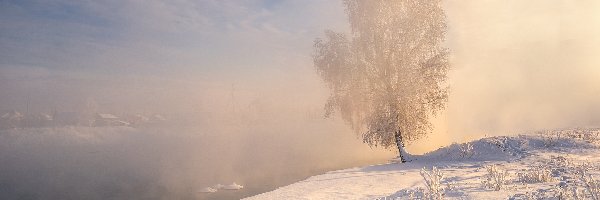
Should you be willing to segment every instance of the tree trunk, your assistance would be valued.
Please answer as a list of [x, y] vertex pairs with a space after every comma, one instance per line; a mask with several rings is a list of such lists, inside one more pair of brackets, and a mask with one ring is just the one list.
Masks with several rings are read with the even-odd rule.
[[403, 163], [407, 162], [408, 157], [409, 155], [404, 149], [404, 144], [401, 132], [400, 131], [396, 131], [395, 134], [396, 145], [398, 149], [400, 161]]

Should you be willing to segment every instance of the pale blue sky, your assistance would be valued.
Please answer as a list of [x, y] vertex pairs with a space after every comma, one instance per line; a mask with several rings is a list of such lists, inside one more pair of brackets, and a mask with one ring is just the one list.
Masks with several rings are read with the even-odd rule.
[[65, 0], [0, 0], [0, 67], [5, 68], [37, 67], [52, 70], [63, 70], [88, 74], [100, 73], [105, 74], [165, 75], [192, 74], [211, 76], [215, 73], [234, 73], [255, 74], [263, 71], [280, 70], [297, 67], [299, 63], [310, 64], [311, 42], [327, 28], [344, 29], [346, 23], [341, 2], [318, 0], [291, 0], [285, 1], [263, 0], [178, 0], [174, 1], [142, 0], [75, 1]]
[[[66, 110], [78, 109], [89, 99], [94, 99], [105, 108], [148, 110], [157, 108], [170, 109], [175, 105], [184, 110], [229, 98], [232, 84], [236, 85], [238, 99], [267, 98], [276, 94], [290, 98], [303, 98], [305, 102], [310, 96], [325, 96], [317, 91], [321, 86], [313, 69], [311, 54], [314, 39], [322, 35], [324, 29], [346, 30], [347, 23], [341, 1], [319, 0], [288, 0], [284, 1], [264, 0], [109, 0], [102, 1], [84, 0], [0, 0], [0, 109], [25, 109], [25, 100], [30, 99], [33, 109], [46, 111], [56, 108]], [[290, 92], [299, 92], [300, 97], [291, 97]]]

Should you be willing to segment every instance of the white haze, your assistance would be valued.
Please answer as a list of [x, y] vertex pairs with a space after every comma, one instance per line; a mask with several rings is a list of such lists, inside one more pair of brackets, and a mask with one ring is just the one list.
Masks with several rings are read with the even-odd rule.
[[[284, 48], [269, 50], [258, 42], [244, 43], [230, 55], [221, 49], [220, 61], [211, 60], [208, 64], [228, 63], [239, 58], [234, 67], [217, 70], [175, 70], [167, 75], [148, 73], [113, 73], [2, 64], [0, 68], [0, 109], [15, 109], [32, 113], [41, 112], [82, 110], [89, 101], [97, 102], [99, 111], [113, 113], [163, 113], [181, 122], [187, 126], [153, 129], [108, 128], [95, 130], [86, 128], [47, 130], [23, 130], [3, 131], [0, 137], [0, 192], [25, 198], [46, 197], [50, 199], [67, 199], [81, 197], [88, 199], [104, 199], [115, 193], [122, 194], [114, 198], [129, 199], [137, 197], [190, 198], [195, 190], [218, 181], [238, 181], [244, 184], [251, 179], [287, 184], [286, 173], [292, 172], [298, 177], [309, 175], [319, 169], [328, 169], [382, 161], [393, 156], [394, 152], [369, 149], [338, 119], [322, 120], [322, 110], [327, 92], [313, 70], [310, 55], [312, 41], [325, 26], [308, 26], [310, 34], [292, 37], [293, 42], [270, 45]], [[533, 0], [457, 1], [446, 1], [449, 24], [448, 45], [452, 53], [451, 92], [447, 109], [435, 122], [436, 128], [431, 136], [410, 146], [409, 152], [422, 153], [442, 145], [488, 135], [514, 133], [531, 130], [579, 126], [596, 126], [600, 124], [600, 38], [600, 2], [593, 0], [572, 1], [560, 0]], [[103, 64], [144, 65], [143, 57], [130, 60], [125, 56], [108, 54], [91, 60], [102, 60]], [[205, 64], [193, 59], [187, 64], [185, 59], [194, 58], [195, 54], [189, 52], [156, 65], [181, 64], [196, 66]], [[327, 13], [337, 20], [331, 29], [344, 32], [343, 6], [328, 6], [340, 10]], [[262, 31], [253, 35], [238, 35], [231, 43], [268, 37]], [[264, 42], [283, 41], [287, 39], [279, 34], [276, 40], [260, 40]], [[155, 49], [147, 55], [163, 55]], [[56, 191], [71, 191], [67, 195]], [[119, 58], [110, 61], [110, 55]], [[137, 70], [129, 67], [125, 72]]]
[[[322, 105], [326, 97], [326, 91], [308, 67], [304, 73], [278, 74], [267, 80], [232, 79], [225, 77], [190, 80], [152, 77], [102, 76], [91, 77], [81, 74], [61, 73], [40, 69], [24, 70], [5, 67], [1, 80], [4, 93], [2, 108], [32, 113], [42, 112], [86, 110], [88, 102], [95, 102], [98, 111], [120, 115], [139, 113], [145, 114], [160, 113], [168, 118], [166, 125], [137, 128], [117, 127], [112, 128], [68, 127], [33, 129], [0, 130], [0, 163], [11, 163], [0, 167], [0, 183], [12, 186], [0, 191], [0, 195], [10, 198], [57, 199], [196, 199], [234, 199], [270, 190], [327, 170], [384, 162], [393, 157], [394, 152], [380, 149], [372, 149], [361, 143], [349, 128], [335, 119], [327, 120], [323, 118]], [[201, 189], [218, 183], [226, 184], [236, 182], [245, 186], [244, 190], [206, 195], [197, 192]]]
[[578, 1], [546, 0], [522, 1], [515, 0], [501, 1], [447, 1], [446, 6], [449, 23], [448, 45], [452, 52], [452, 68], [450, 78], [451, 91], [446, 112], [436, 121], [437, 127], [435, 133], [428, 142], [437, 141], [434, 145], [421, 149], [430, 149], [454, 141], [463, 141], [487, 135], [512, 134], [535, 130], [573, 127], [600, 126], [600, 56], [600, 2], [591, 0]]

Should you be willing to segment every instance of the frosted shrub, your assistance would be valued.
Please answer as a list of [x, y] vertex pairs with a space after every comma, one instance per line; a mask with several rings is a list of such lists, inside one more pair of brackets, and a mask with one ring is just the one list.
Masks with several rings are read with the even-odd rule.
[[554, 166], [563, 167], [561, 168], [566, 168], [572, 165], [571, 161], [566, 157], [562, 156], [556, 156], [552, 155], [550, 160], [548, 160], [547, 164]]
[[544, 199], [543, 195], [545, 195], [541, 192], [538, 192], [535, 191], [531, 192], [526, 192], [525, 197], [524, 195], [524, 199], [529, 200], [539, 200]]
[[587, 192], [588, 192], [593, 200], [600, 200], [600, 181], [598, 181], [594, 180], [593, 176], [588, 174], [582, 174], [581, 178], [579, 179], [583, 182]]
[[467, 143], [459, 145], [460, 157], [463, 158], [470, 158], [474, 155], [473, 146], [471, 143]]
[[554, 197], [555, 199], [564, 200], [581, 200], [585, 199], [585, 197], [583, 193], [583, 191], [575, 186], [573, 187], [567, 187], [566, 184], [564, 185], [559, 185], [554, 188], [553, 189], [554, 193]]
[[487, 173], [484, 178], [485, 178], [482, 182], [485, 188], [492, 189], [496, 191], [498, 191], [502, 189], [507, 182], [506, 177], [507, 179], [508, 173], [508, 172], [504, 170], [499, 169], [496, 165], [491, 165], [486, 167]]
[[543, 144], [547, 148], [556, 146], [561, 137], [561, 132], [559, 131], [551, 131], [545, 130], [543, 131], [539, 131], [538, 134], [539, 134]]
[[495, 138], [490, 138], [490, 143], [494, 145], [503, 151], [509, 150], [508, 149], [508, 142], [506, 137], [493, 137]]
[[571, 130], [564, 130], [563, 132], [569, 137], [575, 139], [580, 139], [590, 143], [594, 143], [599, 141], [598, 140], [600, 135], [600, 129], [575, 129]]
[[405, 189], [399, 192], [397, 199], [403, 198], [401, 199], [420, 200], [437, 200], [444, 199], [445, 193], [448, 191], [452, 191], [456, 189], [455, 183], [451, 182], [446, 182], [445, 187], [443, 187], [442, 182], [444, 175], [442, 171], [435, 167], [433, 167], [429, 172], [425, 167], [421, 169], [420, 174], [423, 178], [426, 188], [419, 187], [412, 189]]
[[398, 200], [402, 199], [415, 200], [421, 200], [426, 199], [425, 196], [426, 190], [421, 187], [416, 187], [418, 188], [410, 189], [404, 189], [400, 191], [399, 191], [394, 195], [386, 197], [377, 198], [377, 200]]
[[600, 135], [600, 130], [578, 130], [584, 133], [582, 139], [587, 142], [592, 143], [598, 142], [598, 139]]
[[411, 190], [410, 192], [409, 190], [408, 197], [410, 200], [417, 199], [417, 194], [414, 193], [417, 191]]
[[511, 198], [510, 196], [509, 200], [540, 200], [553, 199], [548, 196], [546, 191], [542, 190], [537, 190], [539, 191], [530, 191], [523, 194], [522, 193], [514, 194]]
[[434, 166], [431, 171], [427, 171], [427, 169], [425, 168], [421, 169], [420, 173], [424, 180], [428, 190], [428, 192], [424, 194], [424, 199], [429, 199], [434, 200], [443, 199], [443, 189], [441, 183], [441, 182], [444, 177], [443, 173], [438, 169]]
[[509, 153], [513, 155], [517, 155], [518, 154], [523, 153], [523, 151], [526, 147], [528, 143], [526, 142], [519, 142], [511, 138], [504, 136], [500, 136], [502, 137], [495, 137], [486, 139], [488, 144], [489, 144], [496, 147], [504, 152]]
[[425, 193], [424, 189], [419, 187], [415, 190], [410, 190], [408, 194], [408, 196], [409, 200], [418, 200], [423, 198], [421, 197], [423, 197]]
[[552, 176], [551, 170], [547, 168], [540, 167], [536, 167], [534, 168], [518, 174], [519, 181], [523, 183], [540, 183], [554, 181], [554, 179]]
[[575, 174], [579, 175], [579, 180], [581, 181], [587, 192], [593, 200], [600, 200], [600, 181], [596, 181], [593, 176], [588, 172], [591, 170], [595, 170], [597, 167], [588, 163], [584, 163], [575, 167], [574, 166]]

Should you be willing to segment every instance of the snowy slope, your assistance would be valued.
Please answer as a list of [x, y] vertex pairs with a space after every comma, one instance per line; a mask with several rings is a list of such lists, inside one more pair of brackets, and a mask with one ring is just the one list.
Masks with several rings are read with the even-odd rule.
[[246, 199], [413, 199], [422, 199], [437, 194], [428, 188], [421, 173], [422, 169], [431, 174], [432, 167], [437, 167], [443, 175], [439, 184], [432, 184], [440, 187], [439, 193], [445, 199], [573, 199], [577, 198], [594, 199], [593, 192], [597, 195], [600, 190], [600, 183], [592, 178], [600, 175], [600, 150], [599, 139], [600, 129], [570, 129], [567, 130], [544, 131], [512, 137], [490, 137], [464, 144], [455, 144], [414, 158], [413, 162], [402, 164], [394, 163], [328, 172], [272, 191], [251, 197]]

